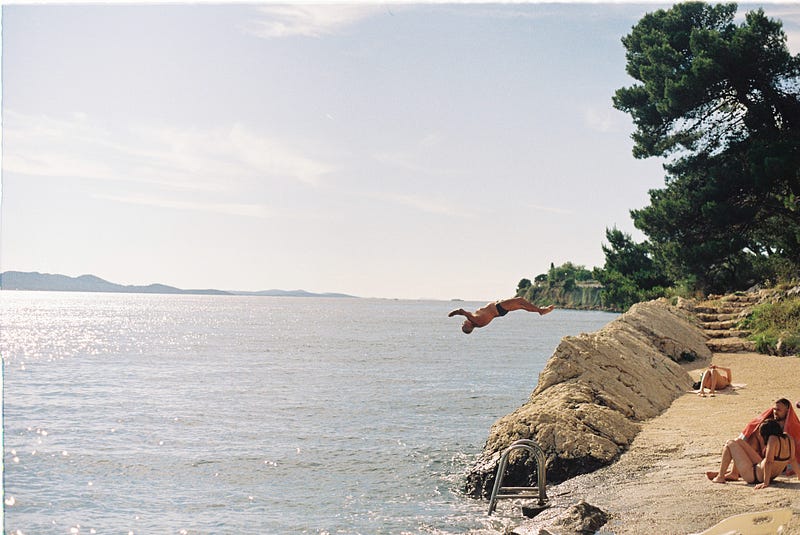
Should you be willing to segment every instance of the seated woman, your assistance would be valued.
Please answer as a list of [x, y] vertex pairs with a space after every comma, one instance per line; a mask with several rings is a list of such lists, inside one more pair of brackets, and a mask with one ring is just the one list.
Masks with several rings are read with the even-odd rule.
[[[720, 367], [712, 364], [704, 371], [700, 381], [694, 385], [695, 389], [699, 389], [698, 396], [705, 397], [705, 389], [709, 390], [712, 397], [715, 395], [716, 390], [720, 390], [726, 388], [732, 384], [732, 373], [730, 368]], [[723, 370], [725, 373], [724, 377], [719, 370]]]
[[733, 461], [740, 476], [748, 483], [757, 483], [754, 489], [762, 489], [768, 487], [771, 480], [782, 473], [796, 453], [796, 445], [794, 440], [791, 436], [784, 433], [777, 421], [773, 420], [766, 420], [759, 428], [759, 432], [767, 446], [764, 458], [745, 441], [741, 439], [727, 441], [722, 451], [722, 460], [717, 476], [710, 479], [716, 483], [726, 483], [726, 474], [729, 464]]

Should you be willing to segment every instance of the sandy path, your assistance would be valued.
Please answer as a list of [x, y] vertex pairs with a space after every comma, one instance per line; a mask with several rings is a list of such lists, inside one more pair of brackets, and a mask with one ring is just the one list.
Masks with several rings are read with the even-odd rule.
[[[800, 400], [800, 358], [789, 357], [781, 358], [751, 353], [725, 354], [713, 355], [713, 363], [733, 369], [733, 383], [746, 383], [742, 389], [705, 398], [689, 393], [677, 399], [665, 413], [645, 423], [630, 449], [613, 465], [593, 473], [578, 477], [548, 489], [548, 494], [554, 501], [583, 499], [609, 513], [611, 518], [600, 533], [629, 534], [684, 534], [701, 531], [727, 517], [735, 514], [790, 506], [795, 513], [787, 533], [800, 535], [800, 479], [780, 477], [769, 488], [757, 491], [742, 481], [719, 485], [706, 480], [704, 471], [718, 468], [721, 448], [727, 439], [736, 437], [747, 422], [772, 404], [776, 398], [785, 397], [794, 402]], [[692, 377], [699, 378], [700, 370], [693, 370]]]

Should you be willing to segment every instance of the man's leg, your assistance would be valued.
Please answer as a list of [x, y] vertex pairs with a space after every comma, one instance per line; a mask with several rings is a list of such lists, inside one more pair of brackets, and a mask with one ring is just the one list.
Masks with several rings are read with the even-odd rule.
[[508, 311], [519, 310], [525, 310], [531, 312], [537, 312], [542, 315], [546, 314], [555, 309], [553, 305], [543, 308], [537, 306], [522, 297], [518, 297], [499, 301], [498, 303], [502, 308]]

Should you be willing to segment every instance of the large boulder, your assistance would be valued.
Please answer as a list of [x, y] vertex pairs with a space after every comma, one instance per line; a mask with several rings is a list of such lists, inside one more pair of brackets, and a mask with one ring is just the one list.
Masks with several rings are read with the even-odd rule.
[[563, 508], [551, 510], [538, 518], [536, 522], [527, 522], [512, 531], [512, 535], [572, 535], [595, 534], [608, 522], [608, 513], [584, 501], [580, 501], [576, 504]]
[[[475, 497], [486, 497], [490, 494], [501, 452], [517, 439], [533, 439], [546, 455], [546, 474], [548, 482], [558, 482], [612, 463], [629, 445], [640, 429], [640, 422], [659, 415], [680, 395], [692, 387], [692, 379], [678, 362], [711, 359], [705, 337], [691, 316], [661, 300], [635, 304], [629, 311], [596, 332], [563, 339], [540, 374], [538, 383], [528, 402], [512, 413], [499, 419], [492, 427], [482, 453], [468, 471], [465, 492]], [[524, 454], [515, 452], [510, 458], [503, 486], [534, 486], [536, 481], [535, 461]]]

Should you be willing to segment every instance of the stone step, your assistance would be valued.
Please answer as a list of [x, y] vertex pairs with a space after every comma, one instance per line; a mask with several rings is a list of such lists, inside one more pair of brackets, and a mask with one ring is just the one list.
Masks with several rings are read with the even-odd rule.
[[756, 295], [726, 295], [719, 300], [727, 304], [736, 303], [752, 304], [756, 303], [760, 301], [760, 297]]
[[697, 314], [737, 314], [747, 308], [746, 306], [721, 306], [703, 305], [699, 305], [694, 307], [694, 312]]
[[707, 322], [715, 322], [732, 320], [740, 318], [738, 313], [698, 313], [696, 315], [700, 321]]
[[729, 330], [735, 328], [739, 321], [733, 320], [726, 320], [728, 321], [708, 322], [701, 322], [702, 328], [706, 330]]
[[712, 352], [721, 353], [752, 352], [755, 351], [755, 343], [751, 341], [739, 338], [720, 338], [708, 340], [705, 344]]
[[731, 329], [729, 330], [704, 330], [705, 335], [710, 338], [745, 338], [751, 334], [751, 331]]

